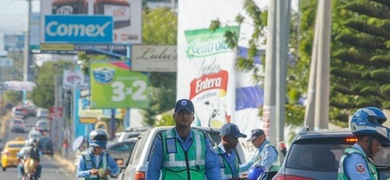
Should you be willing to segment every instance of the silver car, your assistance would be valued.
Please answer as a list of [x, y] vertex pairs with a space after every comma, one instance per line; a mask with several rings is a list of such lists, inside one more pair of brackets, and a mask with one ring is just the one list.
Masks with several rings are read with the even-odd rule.
[[[172, 128], [172, 126], [166, 126], [162, 127], [156, 127], [146, 131], [140, 135], [139, 139], [136, 144], [130, 158], [126, 164], [127, 165], [119, 175], [116, 179], [125, 180], [143, 180], [146, 175], [146, 171], [149, 161], [149, 157], [155, 140], [157, 136], [168, 129]], [[221, 139], [219, 135], [219, 128], [195, 127], [195, 129], [199, 129], [209, 133], [212, 140], [217, 146]], [[244, 153], [239, 142], [237, 145], [236, 152], [240, 165], [246, 162]]]

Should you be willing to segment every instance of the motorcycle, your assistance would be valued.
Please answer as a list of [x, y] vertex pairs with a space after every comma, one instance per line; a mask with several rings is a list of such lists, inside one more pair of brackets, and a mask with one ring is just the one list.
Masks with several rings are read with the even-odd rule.
[[39, 162], [29, 158], [28, 159], [24, 161], [24, 174], [22, 180], [38, 180], [37, 175], [36, 167], [37, 167]]

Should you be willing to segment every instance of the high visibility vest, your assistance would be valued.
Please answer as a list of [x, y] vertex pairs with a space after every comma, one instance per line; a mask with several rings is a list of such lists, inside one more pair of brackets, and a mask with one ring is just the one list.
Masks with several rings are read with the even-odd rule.
[[[108, 154], [104, 153], [101, 160], [100, 160], [98, 168], [97, 167], [91, 157], [92, 154], [88, 153], [84, 153], [83, 152], [82, 157], [84, 160], [84, 169], [86, 170], [97, 169], [99, 170], [99, 174], [103, 174], [107, 169], [107, 166]], [[108, 178], [104, 178], [100, 177], [97, 175], [90, 175], [90, 177], [86, 178], [83, 179], [88, 180], [98, 180], [96, 179], [103, 180], [108, 180]]]
[[345, 158], [352, 154], [358, 154], [362, 156], [364, 158], [368, 165], [368, 170], [370, 177], [371, 180], [377, 180], [379, 179], [377, 171], [375, 165], [368, 159], [367, 155], [364, 154], [357, 149], [352, 147], [353, 148], [346, 148], [346, 149], [340, 159], [341, 163], [338, 169], [338, 180], [349, 180], [344, 171], [344, 162]]
[[[234, 167], [231, 167], [227, 160], [224, 158], [223, 153], [219, 147], [213, 147], [214, 151], [215, 151], [219, 158], [220, 170], [222, 178], [223, 179], [228, 179], [236, 177], [238, 177], [239, 167], [239, 163], [237, 157], [234, 158]], [[231, 169], [234, 168], [236, 173], [234, 174], [233, 175], [234, 171]]]
[[173, 128], [167, 131], [163, 132], [161, 136], [163, 145], [163, 158], [162, 179], [172, 180], [175, 179], [185, 179], [189, 180], [191, 179], [196, 180], [201, 179], [205, 179], [205, 158], [206, 154], [205, 135], [204, 133], [197, 130], [191, 130], [192, 135], [194, 140], [191, 145], [187, 151], [185, 151], [177, 140], [175, 132]]

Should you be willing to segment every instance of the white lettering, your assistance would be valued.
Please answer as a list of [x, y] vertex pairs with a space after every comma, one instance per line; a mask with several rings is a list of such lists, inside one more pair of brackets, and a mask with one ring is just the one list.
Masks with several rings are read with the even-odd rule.
[[51, 21], [53, 22], [48, 23], [46, 27], [46, 33], [50, 36], [78, 36], [83, 37], [81, 36], [95, 37], [99, 36], [103, 37], [107, 35], [103, 31], [109, 26], [111, 22], [107, 22], [103, 25], [101, 26], [97, 24], [90, 24], [86, 26], [82, 24], [60, 24], [56, 21]]
[[198, 93], [208, 89], [216, 88], [217, 86], [217, 88], [221, 87], [221, 84], [222, 80], [219, 76], [218, 78], [213, 78], [211, 79], [207, 78], [202, 81], [201, 79], [197, 80], [196, 87], [196, 93]]

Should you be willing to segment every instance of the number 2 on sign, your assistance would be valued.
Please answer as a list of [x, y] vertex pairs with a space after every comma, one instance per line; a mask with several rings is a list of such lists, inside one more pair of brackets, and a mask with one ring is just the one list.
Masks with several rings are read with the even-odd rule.
[[131, 96], [133, 100], [145, 100], [146, 98], [146, 96], [142, 94], [145, 92], [146, 88], [146, 84], [144, 81], [136, 80], [138, 81], [134, 81], [132, 84], [133, 87], [139, 87], [138, 90], [134, 93], [131, 92], [131, 87], [130, 89], [130, 93], [127, 92], [128, 90], [129, 89], [124, 86], [123, 82], [119, 82], [117, 81], [112, 83], [111, 85], [113, 89], [113, 95], [111, 99], [112, 101], [119, 102], [124, 100], [126, 96], [126, 94], [130, 94], [133, 96]]

